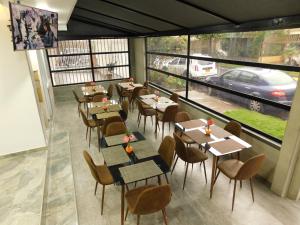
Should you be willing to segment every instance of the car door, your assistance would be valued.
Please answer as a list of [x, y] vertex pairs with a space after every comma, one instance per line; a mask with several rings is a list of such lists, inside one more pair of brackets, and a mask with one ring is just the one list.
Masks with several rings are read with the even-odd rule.
[[[235, 90], [236, 88], [237, 82], [237, 78], [239, 75], [240, 71], [238, 70], [232, 70], [228, 72], [227, 72], [221, 76], [220, 83], [221, 84], [216, 84], [231, 90]], [[226, 92], [223, 92], [222, 94], [225, 98], [230, 99], [234, 99], [234, 95], [231, 94]]]
[[258, 81], [258, 76], [250, 72], [246, 71], [241, 71], [238, 77], [235, 89], [236, 90], [243, 93], [250, 94], [255, 93], [257, 89]]

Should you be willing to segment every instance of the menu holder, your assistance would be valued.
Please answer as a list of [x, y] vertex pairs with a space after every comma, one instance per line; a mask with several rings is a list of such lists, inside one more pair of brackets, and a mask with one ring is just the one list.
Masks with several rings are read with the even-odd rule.
[[105, 113], [96, 114], [97, 119], [105, 119], [116, 116], [120, 116], [119, 112], [103, 112]]
[[232, 139], [227, 139], [223, 141], [220, 141], [210, 144], [210, 147], [213, 148], [221, 154], [219, 155], [224, 155], [228, 154], [232, 152], [235, 152], [244, 148], [246, 148], [247, 147], [238, 142]]
[[[124, 141], [124, 137], [126, 136], [125, 132], [124, 134], [117, 135], [106, 137], [105, 138], [105, 139], [107, 146], [111, 146], [120, 145], [126, 143], [128, 143]], [[135, 136], [136, 135], [131, 134], [133, 135], [133, 140], [130, 141], [133, 142], [134, 142], [138, 140]]]
[[130, 162], [130, 159], [122, 146], [118, 145], [120, 146], [116, 146], [105, 148], [102, 149], [102, 154], [105, 162], [107, 166], [112, 166], [126, 163]]
[[196, 120], [192, 120], [181, 122], [178, 124], [180, 125], [184, 128], [182, 129], [190, 129], [195, 128], [202, 127], [206, 125], [206, 123], [198, 119], [194, 119]]
[[131, 143], [131, 145], [133, 148], [134, 153], [135, 155], [138, 159], [142, 159], [158, 155], [158, 152], [153, 150], [151, 147], [151, 143], [147, 142], [149, 141], [143, 140], [145, 141], [134, 142], [136, 143]]
[[186, 135], [196, 142], [197, 144], [201, 144], [213, 141], [215, 140], [211, 138], [213, 137], [207, 135], [200, 131], [201, 130], [195, 129], [197, 130], [193, 130], [185, 132], [183, 133]]
[[156, 176], [163, 174], [162, 170], [161, 170], [153, 160], [150, 160], [145, 162], [139, 163], [132, 165], [119, 168], [120, 173], [123, 179], [125, 184], [131, 183], [137, 181], [142, 180]]

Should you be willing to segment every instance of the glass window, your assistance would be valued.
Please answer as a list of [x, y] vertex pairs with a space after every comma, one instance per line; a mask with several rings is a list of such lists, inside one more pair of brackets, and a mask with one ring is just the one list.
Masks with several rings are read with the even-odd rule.
[[77, 70], [79, 71], [75, 71], [57, 72], [52, 72], [52, 78], [53, 84], [54, 86], [61, 85], [71, 84], [78, 83], [82, 83], [86, 82], [93, 81], [92, 72], [91, 70]]
[[95, 82], [96, 81], [111, 80], [116, 79], [120, 79], [129, 78], [129, 66], [125, 66], [123, 67], [116, 67], [108, 68], [94, 69]]
[[188, 36], [184, 35], [185, 36], [171, 36], [157, 37], [153, 37], [147, 38], [147, 50], [153, 52], [169, 53], [176, 54], [181, 54], [186, 55], [187, 53], [187, 48]]

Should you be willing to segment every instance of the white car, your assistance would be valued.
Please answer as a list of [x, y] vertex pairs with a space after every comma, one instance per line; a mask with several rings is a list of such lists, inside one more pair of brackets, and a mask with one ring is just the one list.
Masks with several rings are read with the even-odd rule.
[[[207, 61], [195, 59], [190, 59], [190, 64], [189, 69], [190, 73], [189, 75], [191, 78], [204, 79], [208, 76], [214, 75], [218, 74], [217, 73], [216, 63], [214, 62]], [[185, 58], [176, 58], [164, 65], [163, 70], [176, 74], [185, 76], [187, 71], [186, 70], [187, 59]], [[211, 58], [210, 56], [199, 54], [193, 54], [192, 56]]]

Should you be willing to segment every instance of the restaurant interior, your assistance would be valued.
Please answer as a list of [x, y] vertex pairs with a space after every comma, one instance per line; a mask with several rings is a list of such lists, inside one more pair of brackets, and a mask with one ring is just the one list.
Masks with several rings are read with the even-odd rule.
[[300, 224], [300, 103], [300, 36], [300, 4], [297, 0], [209, 1], [183, 0], [64, 0], [32, 0], [14, 1], [0, 0], [0, 125], [0, 225], [150, 225], [159, 224], [182, 225], [295, 225]]

